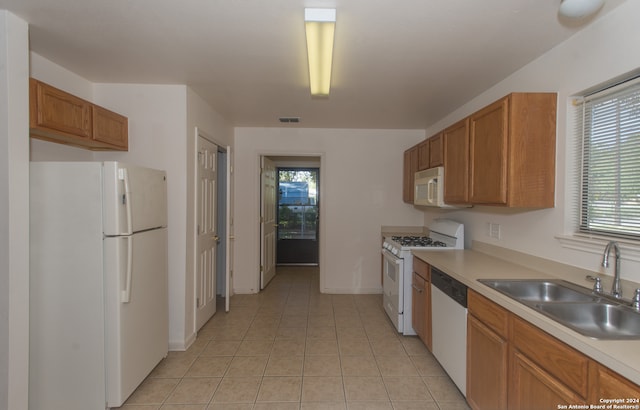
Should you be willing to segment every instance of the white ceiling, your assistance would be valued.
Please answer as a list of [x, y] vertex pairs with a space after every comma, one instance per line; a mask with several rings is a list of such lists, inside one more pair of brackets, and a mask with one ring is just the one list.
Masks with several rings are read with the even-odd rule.
[[[564, 40], [584, 26], [562, 22], [557, 17], [559, 0], [138, 0], [0, 0], [0, 9], [7, 9], [30, 23], [31, 50], [93, 82], [173, 84], [187, 84], [235, 126], [281, 126], [277, 117], [292, 116], [301, 117], [300, 127], [341, 128], [423, 129]], [[329, 99], [314, 99], [309, 96], [303, 16], [305, 7], [336, 7], [337, 16], [332, 87]], [[600, 18], [626, 0], [610, 0], [595, 18]]]

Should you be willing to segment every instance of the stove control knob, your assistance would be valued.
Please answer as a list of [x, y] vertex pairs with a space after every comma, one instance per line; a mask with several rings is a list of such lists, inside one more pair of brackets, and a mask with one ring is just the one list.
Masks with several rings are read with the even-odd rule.
[[397, 248], [392, 248], [391, 250], [394, 255], [398, 255], [399, 252]]

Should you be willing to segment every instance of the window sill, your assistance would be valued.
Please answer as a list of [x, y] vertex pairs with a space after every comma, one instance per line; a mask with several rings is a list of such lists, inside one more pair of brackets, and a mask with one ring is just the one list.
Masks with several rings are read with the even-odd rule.
[[597, 254], [602, 254], [606, 246], [609, 241], [614, 241], [618, 242], [622, 259], [640, 262], [640, 243], [636, 241], [612, 237], [599, 236], [575, 233], [571, 235], [556, 235], [555, 238], [559, 240], [562, 247], [575, 250]]

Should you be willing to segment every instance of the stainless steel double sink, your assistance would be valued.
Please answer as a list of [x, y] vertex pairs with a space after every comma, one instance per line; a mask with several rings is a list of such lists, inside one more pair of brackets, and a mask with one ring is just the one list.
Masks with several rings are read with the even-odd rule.
[[627, 306], [622, 302], [592, 291], [586, 288], [561, 280], [481, 280], [480, 282], [541, 313], [563, 325], [568, 327], [583, 335], [597, 339], [619, 340], [640, 339], [640, 313]]

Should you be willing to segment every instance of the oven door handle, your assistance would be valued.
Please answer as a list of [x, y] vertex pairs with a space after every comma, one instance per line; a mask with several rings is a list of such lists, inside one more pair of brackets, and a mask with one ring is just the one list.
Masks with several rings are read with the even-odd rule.
[[399, 258], [392, 253], [385, 249], [382, 249], [381, 252], [385, 259], [397, 265], [400, 265], [401, 261], [401, 258]]

